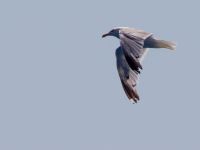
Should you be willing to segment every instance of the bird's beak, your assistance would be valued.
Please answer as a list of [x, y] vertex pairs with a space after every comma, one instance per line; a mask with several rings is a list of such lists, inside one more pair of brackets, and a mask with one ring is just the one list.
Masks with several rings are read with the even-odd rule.
[[103, 34], [102, 37], [103, 38], [110, 35], [109, 33], [105, 33], [107, 34]]

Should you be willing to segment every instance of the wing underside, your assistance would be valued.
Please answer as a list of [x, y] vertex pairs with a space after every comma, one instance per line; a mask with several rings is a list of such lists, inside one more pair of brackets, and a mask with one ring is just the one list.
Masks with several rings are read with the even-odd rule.
[[136, 72], [132, 71], [128, 64], [124, 55], [123, 49], [120, 46], [116, 51], [117, 67], [117, 68], [122, 85], [125, 92], [128, 98], [131, 99], [135, 102], [137, 102], [139, 100], [139, 96], [136, 89], [137, 82], [138, 78], [138, 74]]
[[139, 30], [129, 29], [125, 29], [120, 32], [120, 40], [121, 46], [123, 49], [125, 57], [129, 65], [132, 70], [138, 73], [140, 73], [140, 69], [142, 69], [141, 60], [143, 60], [144, 56], [144, 53], [147, 51], [143, 48], [144, 44], [144, 40], [153, 34], [149, 33], [147, 33]]

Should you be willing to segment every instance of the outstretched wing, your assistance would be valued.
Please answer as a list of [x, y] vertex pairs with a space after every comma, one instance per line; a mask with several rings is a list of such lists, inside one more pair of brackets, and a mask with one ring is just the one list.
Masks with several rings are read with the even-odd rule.
[[123, 28], [125, 29], [121, 29], [120, 32], [119, 37], [121, 42], [121, 46], [123, 49], [125, 57], [128, 63], [132, 70], [133, 70], [138, 73], [140, 73], [140, 71], [138, 70], [142, 69], [141, 61], [143, 56], [146, 51], [147, 50], [143, 48], [144, 44], [144, 40], [152, 35], [152, 33], [147, 33], [141, 30], [137, 30], [132, 28]]
[[120, 48], [117, 48], [116, 53], [115, 51], [117, 62], [117, 68], [120, 79], [124, 90], [128, 98], [134, 100], [132, 101], [137, 102], [139, 100], [139, 96], [136, 89], [137, 82], [138, 78], [138, 74], [136, 72], [132, 71], [128, 64], [124, 55], [124, 52], [122, 47], [118, 47]]

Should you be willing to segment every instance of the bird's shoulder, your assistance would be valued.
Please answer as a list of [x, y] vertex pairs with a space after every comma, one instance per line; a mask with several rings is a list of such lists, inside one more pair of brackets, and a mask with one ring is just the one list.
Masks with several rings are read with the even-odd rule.
[[152, 33], [146, 32], [142, 30], [133, 28], [123, 28], [120, 30], [120, 34], [123, 35], [133, 37], [137, 37], [142, 39], [143, 40], [144, 40], [150, 36], [154, 34]]

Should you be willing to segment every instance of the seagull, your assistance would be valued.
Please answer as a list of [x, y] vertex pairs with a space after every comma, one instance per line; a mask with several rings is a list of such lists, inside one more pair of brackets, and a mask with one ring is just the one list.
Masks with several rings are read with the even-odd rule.
[[143, 68], [142, 65], [143, 60], [148, 51], [148, 48], [164, 48], [172, 50], [175, 50], [176, 46], [175, 43], [169, 41], [161, 40], [154, 38], [154, 37], [153, 33], [149, 33], [142, 30], [134, 29], [136, 28], [122, 27], [116, 27], [109, 32], [105, 34], [102, 35], [102, 38], [109, 36], [113, 36], [119, 39], [120, 41], [120, 46], [116, 49], [115, 53], [116, 57], [117, 67], [118, 72], [122, 85], [123, 88], [129, 100], [130, 100], [135, 103], [137, 103], [140, 99], [139, 95], [137, 91], [136, 87], [138, 80], [138, 76]]

